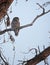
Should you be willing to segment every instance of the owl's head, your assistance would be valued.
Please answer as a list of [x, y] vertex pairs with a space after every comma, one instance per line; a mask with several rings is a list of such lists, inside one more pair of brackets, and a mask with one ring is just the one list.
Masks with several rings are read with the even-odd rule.
[[19, 17], [14, 17], [13, 20], [15, 21], [19, 21]]

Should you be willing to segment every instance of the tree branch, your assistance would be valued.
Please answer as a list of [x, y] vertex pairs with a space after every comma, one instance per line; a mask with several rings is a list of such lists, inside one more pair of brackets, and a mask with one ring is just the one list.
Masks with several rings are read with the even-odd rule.
[[[38, 3], [37, 2], [38, 7], [39, 5], [40, 7], [43, 11], [43, 12], [35, 17], [33, 21], [29, 24], [24, 25], [17, 28], [15, 29], [19, 29], [19, 30], [27, 27], [32, 26], [37, 19], [46, 14], [50, 12], [50, 10], [49, 10], [45, 12], [45, 9]], [[2, 31], [0, 31], [0, 35], [4, 34], [6, 32], [11, 31], [15, 31], [13, 29], [9, 28], [10, 29], [6, 29]]]
[[28, 62], [24, 65], [35, 65], [40, 62], [44, 60], [44, 59], [50, 55], [50, 46], [47, 48], [39, 54], [33, 58], [27, 61]]
[[4, 58], [6, 57], [3, 58], [1, 55], [1, 50], [0, 52], [0, 57], [3, 61], [5, 64], [5, 65], [9, 65], [7, 61], [6, 62]]

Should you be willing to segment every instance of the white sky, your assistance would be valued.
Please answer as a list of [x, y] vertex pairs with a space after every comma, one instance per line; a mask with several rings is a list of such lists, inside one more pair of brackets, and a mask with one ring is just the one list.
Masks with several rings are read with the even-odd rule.
[[[39, 46], [41, 51], [43, 50], [43, 46], [44, 44], [46, 48], [47, 47], [50, 46], [50, 43], [47, 42], [50, 42], [49, 35], [50, 37], [50, 34], [47, 32], [50, 31], [50, 21], [49, 23], [50, 19], [49, 20], [50, 16], [50, 13], [49, 13], [43, 16], [38, 19], [37, 20], [33, 25], [34, 26], [30, 27], [20, 30], [18, 37], [15, 36], [13, 32], [11, 32], [15, 39], [14, 45], [13, 43], [12, 45], [11, 42], [12, 41], [10, 41], [6, 43], [1, 45], [1, 46], [3, 49], [4, 55], [5, 55], [7, 59], [7, 61], [9, 57], [9, 61], [10, 65], [12, 65], [13, 57], [13, 53], [14, 53], [13, 49], [13, 45], [15, 46], [15, 53], [16, 51], [15, 56], [14, 65], [15, 65], [19, 62], [16, 60], [21, 60], [22, 59], [23, 60], [24, 55], [26, 59], [27, 60], [35, 56], [36, 55], [31, 53], [31, 52], [28, 54], [24, 54], [21, 52], [26, 52], [30, 49], [33, 48], [37, 48], [39, 44]], [[17, 5], [16, 3], [15, 5], [15, 0], [10, 7], [10, 9], [12, 5], [12, 13], [10, 14], [9, 15], [12, 22], [12, 19], [16, 16], [20, 18], [20, 21], [21, 25], [28, 24], [31, 22], [32, 22], [36, 15], [37, 15], [41, 12], [43, 11], [40, 9], [38, 11], [39, 6], [38, 8], [38, 4], [37, 6], [36, 3], [44, 4], [42, 3], [46, 2], [50, 0], [35, 0], [37, 1], [33, 0], [28, 0], [28, 2], [27, 2], [24, 0], [23, 1], [19, 0], [18, 1]], [[36, 65], [44, 65], [43, 61], [38, 64]], [[49, 9], [50, 5], [49, 4], [46, 8], [46, 10]], [[6, 34], [6, 39], [8, 39], [7, 35], [8, 36], [7, 34]], [[49, 63], [50, 65], [50, 62]]]

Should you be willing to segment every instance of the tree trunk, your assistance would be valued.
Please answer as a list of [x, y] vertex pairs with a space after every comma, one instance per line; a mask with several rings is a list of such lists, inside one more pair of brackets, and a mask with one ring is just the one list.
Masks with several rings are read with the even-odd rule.
[[8, 9], [10, 5], [13, 1], [14, 0], [0, 0], [0, 20], [5, 16]]

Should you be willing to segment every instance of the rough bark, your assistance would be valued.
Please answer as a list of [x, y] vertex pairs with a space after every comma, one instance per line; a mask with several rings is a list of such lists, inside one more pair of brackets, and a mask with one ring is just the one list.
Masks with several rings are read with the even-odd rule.
[[8, 9], [10, 5], [13, 1], [14, 0], [0, 0], [0, 19], [1, 19], [5, 16]]
[[50, 55], [50, 46], [47, 48], [39, 54], [33, 58], [27, 61], [28, 62], [24, 65], [35, 65], [42, 61], [47, 57]]

